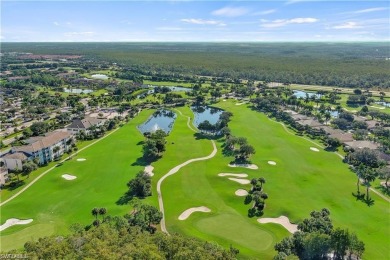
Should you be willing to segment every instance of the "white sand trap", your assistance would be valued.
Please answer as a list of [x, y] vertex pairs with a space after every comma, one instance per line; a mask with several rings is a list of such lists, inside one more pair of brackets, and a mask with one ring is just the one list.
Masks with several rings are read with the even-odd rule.
[[237, 103], [234, 105], [239, 106], [244, 104], [246, 103]]
[[227, 176], [240, 177], [238, 178], [243, 177], [248, 177], [248, 175], [244, 173], [237, 173], [239, 174], [233, 173], [219, 173], [218, 176], [222, 177]]
[[244, 179], [232, 178], [228, 178], [229, 180], [237, 182], [241, 184], [249, 184], [250, 182], [250, 180]]
[[292, 224], [286, 216], [281, 216], [277, 218], [261, 218], [257, 219], [258, 222], [263, 224], [270, 223], [274, 223], [282, 225], [285, 228], [291, 233], [294, 233], [298, 231], [297, 226], [299, 225]]
[[241, 167], [255, 170], [258, 169], [258, 166], [254, 164], [230, 164], [227, 166], [232, 167]]
[[317, 152], [319, 152], [319, 149], [318, 149], [314, 147], [310, 147], [310, 150]]
[[268, 164], [272, 165], [276, 165], [276, 162], [274, 161], [268, 161]]
[[208, 213], [206, 212], [210, 212], [212, 211], [208, 208], [204, 206], [199, 206], [201, 207], [196, 207], [190, 208], [184, 211], [178, 218], [180, 220], [184, 220], [188, 218], [192, 213], [197, 212], [203, 212]]
[[154, 176], [154, 175], [153, 171], [154, 167], [150, 165], [149, 165], [145, 167], [144, 172], [146, 172], [150, 177]]
[[228, 100], [224, 99], [223, 99], [224, 102]]
[[77, 161], [86, 161], [86, 159], [84, 158], [81, 158], [77, 159]]
[[34, 219], [19, 220], [21, 219], [12, 218], [7, 220], [6, 221], [3, 225], [0, 226], [0, 231], [2, 231], [14, 225], [23, 225], [31, 223], [33, 220]]
[[72, 175], [66, 174], [62, 174], [64, 175], [60, 176], [66, 180], [73, 180], [77, 178], [77, 177]]
[[248, 191], [243, 189], [239, 189], [235, 191], [235, 195], [240, 196], [247, 196], [248, 195]]

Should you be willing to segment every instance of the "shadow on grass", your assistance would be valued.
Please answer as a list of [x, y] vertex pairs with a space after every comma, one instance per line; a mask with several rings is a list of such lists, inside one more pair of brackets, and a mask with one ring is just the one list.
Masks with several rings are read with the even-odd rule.
[[223, 136], [221, 135], [209, 135], [198, 132], [193, 134], [195, 135], [194, 136], [196, 140], [205, 140], [203, 139], [212, 140], [217, 140], [221, 138]]
[[144, 158], [145, 157], [140, 157], [136, 159], [137, 160], [130, 165], [133, 166], [146, 166], [153, 162], [154, 161], [149, 161]]
[[[380, 191], [380, 192], [388, 196], [390, 196], [390, 189], [385, 187], [381, 185], [377, 186], [374, 188]], [[390, 187], [389, 185], [388, 187]]]
[[12, 191], [24, 185], [25, 184], [24, 180], [20, 180], [18, 181], [13, 181], [10, 183], [3, 186], [3, 190], [4, 189], [11, 191]]
[[129, 191], [127, 192], [119, 198], [116, 202], [117, 205], [126, 205], [132, 200], [134, 196]]
[[372, 206], [376, 203], [375, 202], [372, 198], [368, 198], [367, 200], [366, 195], [367, 194], [362, 193], [358, 193], [356, 194], [352, 192], [352, 194], [356, 199], [356, 200], [364, 202], [368, 206]]

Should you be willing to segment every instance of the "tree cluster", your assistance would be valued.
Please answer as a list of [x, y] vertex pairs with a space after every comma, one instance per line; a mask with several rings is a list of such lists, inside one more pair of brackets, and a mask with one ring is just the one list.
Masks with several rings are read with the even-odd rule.
[[275, 250], [279, 252], [277, 256], [274, 259], [280, 260], [285, 259], [290, 255], [294, 255], [303, 260], [340, 259], [360, 259], [365, 249], [364, 243], [357, 238], [356, 234], [343, 229], [338, 228], [334, 229], [330, 216], [330, 212], [326, 209], [322, 209], [320, 212], [314, 211], [310, 213], [310, 218], [303, 220], [298, 226], [298, 231], [288, 238], [285, 238], [280, 242], [275, 245]]
[[129, 188], [128, 195], [132, 197], [144, 198], [152, 195], [151, 177], [145, 172], [144, 171], [140, 171], [136, 176], [134, 179], [130, 180], [127, 184], [128, 188]]
[[248, 193], [248, 194], [245, 199], [245, 203], [248, 204], [253, 201], [253, 205], [252, 206], [248, 211], [248, 216], [250, 217], [263, 215], [263, 211], [265, 207], [265, 200], [269, 198], [268, 197], [267, 193], [264, 192], [263, 186], [266, 182], [264, 177], [257, 178], [259, 179], [254, 178], [250, 181], [252, 186]]
[[79, 224], [71, 225], [72, 233], [65, 236], [59, 236], [43, 237], [35, 241], [26, 242], [22, 251], [12, 251], [7, 253], [26, 253], [32, 259], [162, 259], [193, 259], [226, 260], [235, 259], [237, 250], [226, 250], [217, 244], [200, 241], [194, 238], [186, 237], [177, 234], [173, 234], [169, 236], [161, 232], [157, 232], [153, 234], [146, 232], [142, 232], [142, 228], [138, 226], [132, 226], [126, 218], [122, 217], [113, 217], [107, 216], [104, 222], [99, 225], [86, 230]]
[[146, 139], [143, 145], [143, 156], [146, 160], [150, 162], [156, 160], [161, 157], [166, 148], [166, 142], [165, 138], [167, 135], [163, 130], [159, 129], [152, 133], [148, 132], [144, 133], [144, 135]]

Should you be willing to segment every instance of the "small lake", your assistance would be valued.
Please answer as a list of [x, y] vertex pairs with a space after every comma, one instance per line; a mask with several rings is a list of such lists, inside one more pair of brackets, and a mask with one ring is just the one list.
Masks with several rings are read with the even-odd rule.
[[388, 102], [375, 102], [375, 103], [386, 107], [390, 107], [390, 103]]
[[162, 86], [148, 85], [149, 87], [154, 88], [158, 87], [162, 88], [163, 87], [168, 88], [171, 90], [169, 91], [176, 92], [188, 92], [192, 90], [191, 88], [180, 87], [174, 86]]
[[330, 115], [334, 118], [338, 118], [339, 116], [339, 112], [337, 111], [330, 111]]
[[91, 93], [94, 91], [90, 89], [85, 89], [71, 88], [73, 89], [64, 88], [63, 91], [67, 93], [80, 94], [86, 94]]
[[310, 97], [315, 96], [316, 98], [320, 98], [321, 96], [321, 95], [313, 93], [312, 93], [298, 90], [294, 90], [294, 94], [292, 94], [298, 98], [306, 98], [306, 94], [310, 95], [308, 96]]
[[215, 108], [204, 106], [194, 106], [190, 108], [193, 112], [195, 117], [193, 123], [194, 121], [194, 125], [197, 126], [202, 122], [205, 122], [203, 121], [208, 120], [211, 124], [215, 124], [219, 120], [219, 116], [222, 114], [223, 110]]
[[167, 110], [159, 110], [155, 112], [154, 112], [152, 116], [149, 117], [147, 121], [137, 127], [142, 133], [149, 132], [154, 132], [159, 129], [163, 130], [165, 133], [169, 133], [172, 129], [176, 118], [176, 114], [174, 112]]
[[108, 79], [108, 76], [107, 76], [103, 74], [93, 74], [95, 75], [91, 75], [91, 78], [97, 79], [101, 79], [104, 80]]

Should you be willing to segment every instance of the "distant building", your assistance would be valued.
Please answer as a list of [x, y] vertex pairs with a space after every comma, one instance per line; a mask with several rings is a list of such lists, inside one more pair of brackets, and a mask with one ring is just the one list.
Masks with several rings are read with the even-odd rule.
[[378, 144], [371, 141], [349, 141], [351, 142], [346, 142], [344, 143], [345, 145], [350, 147], [356, 150], [356, 149], [360, 149], [367, 148], [375, 150], [379, 148], [379, 146]]
[[67, 130], [72, 133], [77, 133], [81, 131], [85, 131], [87, 133], [89, 128], [93, 127], [94, 126], [100, 126], [104, 124], [105, 120], [100, 119], [92, 117], [87, 117], [83, 119], [74, 119], [72, 123], [66, 127]]
[[8, 180], [8, 169], [4, 166], [0, 166], [0, 187], [4, 185]]
[[55, 131], [49, 133], [44, 136], [34, 137], [26, 141], [30, 144], [24, 146], [14, 147], [11, 150], [11, 154], [18, 153], [23, 153], [29, 160], [38, 159], [39, 164], [44, 164], [54, 160], [55, 158], [60, 156], [69, 149], [71, 144], [70, 140], [73, 140], [73, 135], [68, 132], [59, 131]]
[[4, 164], [5, 167], [9, 170], [22, 170], [23, 166], [23, 162], [29, 158], [22, 152], [17, 152], [13, 153], [9, 153], [5, 155], [2, 157]]

